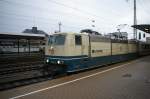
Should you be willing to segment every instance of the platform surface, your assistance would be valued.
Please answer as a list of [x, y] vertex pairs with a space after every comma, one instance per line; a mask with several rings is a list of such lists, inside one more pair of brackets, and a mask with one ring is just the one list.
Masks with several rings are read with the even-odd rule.
[[5, 91], [1, 91], [0, 94], [0, 99], [150, 99], [150, 56], [145, 56], [147, 57], [140, 58], [129, 62], [121, 63], [109, 66], [107, 66], [92, 70], [79, 73], [52, 80], [34, 84], [26, 86], [20, 87]]

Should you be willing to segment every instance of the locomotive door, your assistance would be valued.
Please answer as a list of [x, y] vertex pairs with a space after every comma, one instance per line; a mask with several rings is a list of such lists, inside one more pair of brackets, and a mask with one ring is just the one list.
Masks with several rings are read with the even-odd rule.
[[78, 64], [74, 66], [76, 66], [76, 69], [80, 69], [87, 68], [88, 59], [87, 55], [88, 57], [88, 38], [89, 40], [88, 35], [82, 34], [77, 34], [79, 35], [75, 35], [75, 46], [73, 54], [75, 54], [77, 56], [81, 56], [78, 60]]
[[89, 47], [89, 36], [84, 34], [82, 36], [82, 40], [81, 53], [83, 55], [87, 57], [82, 59], [83, 68], [88, 68], [89, 58], [88, 59], [89, 55], [89, 50], [90, 52]]
[[82, 43], [82, 39], [81, 35], [75, 35], [75, 50], [74, 48], [75, 53], [74, 51], [75, 55], [81, 56], [82, 55], [81, 51], [82, 53], [81, 49]]
[[88, 35], [75, 35], [75, 49], [77, 54], [82, 56], [83, 55], [87, 55], [88, 57], [89, 45], [89, 40]]
[[89, 36], [87, 35], [82, 35], [82, 40], [81, 53], [83, 55], [89, 56]]

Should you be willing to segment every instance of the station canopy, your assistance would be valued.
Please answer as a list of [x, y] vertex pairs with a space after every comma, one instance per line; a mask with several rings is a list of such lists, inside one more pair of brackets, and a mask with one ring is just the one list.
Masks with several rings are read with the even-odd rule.
[[0, 35], [0, 39], [37, 39], [35, 40], [40, 39], [44, 39], [45, 37], [45, 35], [44, 34], [40, 34], [28, 33], [12, 33], [14, 32], [9, 33], [5, 32], [1, 32]]
[[132, 27], [145, 32], [150, 34], [150, 24], [142, 24], [138, 25], [132, 25]]

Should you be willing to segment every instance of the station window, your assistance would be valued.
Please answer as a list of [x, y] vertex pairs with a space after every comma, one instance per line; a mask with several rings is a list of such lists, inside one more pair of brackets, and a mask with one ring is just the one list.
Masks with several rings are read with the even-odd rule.
[[141, 33], [139, 31], [139, 39], [141, 39]]
[[81, 44], [82, 40], [81, 42], [81, 36], [79, 35], [75, 35], [75, 45], [81, 45], [82, 43]]
[[143, 35], [143, 38], [145, 38], [145, 32]]

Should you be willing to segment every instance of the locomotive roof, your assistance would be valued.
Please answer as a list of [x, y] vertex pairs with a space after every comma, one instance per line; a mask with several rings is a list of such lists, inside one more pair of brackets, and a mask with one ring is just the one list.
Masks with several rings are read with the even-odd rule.
[[[108, 42], [112, 41], [114, 43], [138, 43], [136, 41], [126, 40], [115, 39], [111, 39], [107, 37], [101, 36], [103, 35], [98, 35], [90, 34], [91, 40], [93, 42]], [[81, 33], [67, 32], [63, 32], [59, 33], [56, 33], [52, 35], [59, 34], [79, 34], [82, 35], [80, 34], [89, 35], [86, 33]]]
[[110, 42], [110, 38], [105, 37], [100, 35], [90, 35], [92, 43], [93, 42]]
[[83, 33], [71, 32], [57, 32], [59, 33], [55, 33], [51, 35], [60, 34], [81, 34], [79, 35], [83, 34], [88, 35], [87, 33]]

